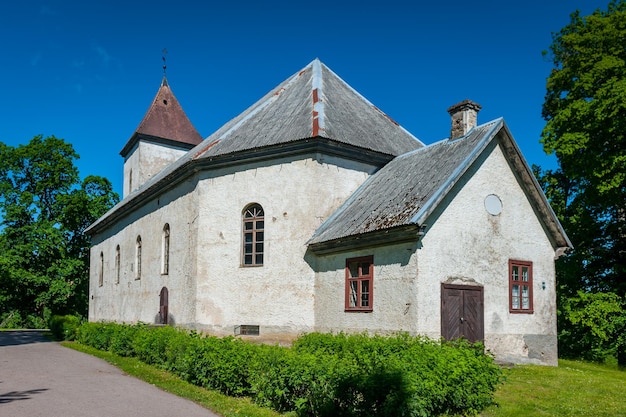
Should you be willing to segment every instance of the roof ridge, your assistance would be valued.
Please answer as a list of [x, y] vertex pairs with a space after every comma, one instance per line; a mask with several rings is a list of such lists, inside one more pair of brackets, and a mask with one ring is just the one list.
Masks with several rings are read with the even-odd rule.
[[322, 98], [323, 92], [323, 82], [322, 65], [319, 59], [316, 59], [309, 64], [312, 68], [311, 84], [312, 96], [312, 137], [320, 136], [320, 131], [325, 132], [325, 109], [324, 102]]

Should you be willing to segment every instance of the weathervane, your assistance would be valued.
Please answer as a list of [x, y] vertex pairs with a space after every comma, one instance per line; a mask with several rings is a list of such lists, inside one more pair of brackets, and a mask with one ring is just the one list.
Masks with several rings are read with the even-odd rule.
[[163, 52], [162, 61], [163, 59], [163, 69], [164, 77], [166, 74], [166, 59], [167, 49], [164, 48], [162, 52]]

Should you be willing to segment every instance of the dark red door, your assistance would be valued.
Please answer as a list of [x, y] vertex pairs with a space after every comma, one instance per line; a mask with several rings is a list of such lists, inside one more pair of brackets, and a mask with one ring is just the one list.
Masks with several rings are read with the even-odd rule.
[[462, 337], [471, 342], [482, 341], [484, 338], [484, 325], [483, 288], [476, 286], [442, 284], [441, 315], [441, 327], [442, 337], [448, 340], [452, 340]]
[[168, 291], [167, 287], [163, 287], [161, 290], [160, 295], [160, 305], [159, 312], [160, 320], [160, 324], [168, 324]]

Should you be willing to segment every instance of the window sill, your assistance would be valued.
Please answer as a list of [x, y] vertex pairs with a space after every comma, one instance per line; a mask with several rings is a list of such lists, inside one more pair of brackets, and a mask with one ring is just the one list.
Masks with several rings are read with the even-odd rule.
[[534, 310], [510, 310], [510, 314], [534, 314]]
[[373, 311], [373, 309], [372, 308], [368, 309], [357, 309], [352, 308], [348, 309], [344, 309], [344, 312], [349, 313], [372, 313]]

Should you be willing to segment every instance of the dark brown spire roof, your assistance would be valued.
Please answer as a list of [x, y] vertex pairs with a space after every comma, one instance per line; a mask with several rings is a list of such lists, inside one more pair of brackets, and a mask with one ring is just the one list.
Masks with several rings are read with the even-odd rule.
[[169, 86], [166, 77], [164, 76], [160, 87], [151, 105], [136, 130], [120, 153], [124, 157], [128, 154], [136, 142], [141, 139], [146, 139], [159, 142], [165, 142], [183, 147], [189, 149], [203, 141], [202, 137], [191, 123]]

